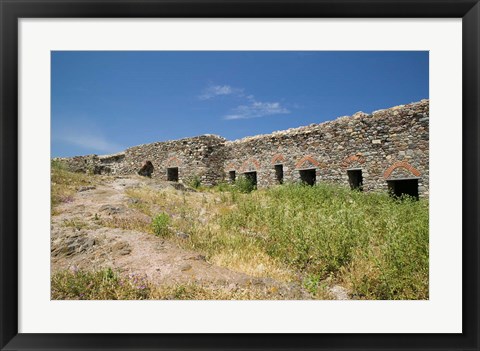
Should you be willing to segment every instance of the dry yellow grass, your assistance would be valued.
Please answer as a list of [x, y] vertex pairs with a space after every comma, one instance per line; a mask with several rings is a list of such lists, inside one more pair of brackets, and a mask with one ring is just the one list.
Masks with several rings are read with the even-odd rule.
[[269, 277], [279, 281], [289, 282], [294, 280], [294, 272], [289, 270], [271, 257], [257, 248], [253, 246], [243, 248], [237, 252], [222, 251], [211, 256], [210, 261], [217, 265], [226, 267], [236, 271], [242, 272], [255, 277]]
[[72, 201], [74, 195], [77, 191], [80, 186], [92, 185], [94, 183], [94, 179], [85, 174], [75, 173], [69, 172], [65, 170], [59, 166], [52, 165], [51, 174], [51, 204], [52, 210], [56, 206], [62, 203]]
[[[168, 188], [160, 190], [155, 190], [146, 187], [142, 188], [127, 189], [126, 193], [129, 197], [138, 201], [129, 206], [147, 215], [153, 216], [157, 213], [163, 212], [169, 214], [172, 220], [171, 225], [174, 230], [190, 234], [190, 240], [179, 239], [174, 236], [171, 237], [178, 245], [184, 248], [199, 251], [207, 257], [209, 262], [221, 266], [257, 277], [269, 277], [281, 281], [289, 282], [294, 279], [294, 272], [261, 250], [255, 242], [258, 238], [247, 234], [243, 236], [235, 235], [226, 230], [218, 223], [218, 219], [236, 209], [230, 194], [207, 192], [182, 192]], [[111, 221], [106, 224], [112, 226], [118, 226], [124, 229], [128, 229], [124, 223]], [[151, 228], [144, 227], [143, 231], [151, 233]], [[249, 196], [242, 194], [238, 196]]]
[[68, 270], [56, 272], [52, 277], [51, 282], [52, 288], [50, 297], [54, 300], [169, 300], [269, 300], [282, 299], [276, 287], [251, 287], [243, 288], [220, 285], [215, 287], [196, 283], [155, 285], [144, 276], [140, 275], [122, 275], [109, 268], [98, 271], [74, 271]]
[[110, 181], [113, 178], [106, 176], [94, 176], [82, 173], [75, 173], [68, 171], [65, 165], [57, 161], [52, 161], [51, 166], [51, 203], [52, 215], [59, 214], [61, 211], [57, 207], [59, 204], [72, 201], [74, 195], [81, 186], [91, 186]]
[[86, 228], [88, 228], [90, 224], [85, 221], [84, 219], [80, 218], [70, 218], [72, 219], [67, 219], [63, 220], [63, 226], [67, 227], [71, 227], [76, 229], [78, 230]]
[[125, 217], [113, 216], [111, 217], [101, 218], [97, 221], [96, 221], [98, 225], [114, 228], [121, 228], [119, 229], [138, 231], [153, 234], [152, 226], [151, 224], [151, 220], [142, 216], [133, 216]]

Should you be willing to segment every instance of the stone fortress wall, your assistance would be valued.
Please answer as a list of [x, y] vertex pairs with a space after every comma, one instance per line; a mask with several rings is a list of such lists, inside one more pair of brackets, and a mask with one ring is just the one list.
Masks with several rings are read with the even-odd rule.
[[349, 117], [340, 117], [333, 121], [230, 141], [218, 136], [210, 135], [141, 145], [130, 148], [119, 154], [103, 156], [91, 155], [62, 159], [75, 171], [92, 171], [96, 173], [110, 173], [123, 175], [136, 173], [146, 160], [150, 160], [155, 168], [152, 177], [160, 179], [187, 182], [196, 177], [205, 185], [213, 185], [223, 181], [232, 181], [243, 174], [255, 180], [259, 188], [266, 187], [285, 182], [303, 181], [310, 184], [321, 182], [332, 182], [368, 191], [377, 190], [400, 192], [427, 197], [429, 186], [429, 99], [418, 102], [377, 111], [370, 114], [359, 112]]
[[223, 177], [223, 166], [225, 159], [225, 139], [214, 135], [203, 135], [201, 136], [177, 140], [139, 145], [129, 148], [123, 152], [111, 155], [100, 156], [94, 155], [79, 156], [58, 159], [67, 163], [68, 168], [76, 172], [91, 172], [95, 174], [114, 174], [121, 175], [136, 174], [146, 161], [151, 161], [154, 167], [153, 178], [168, 180], [168, 169], [177, 169], [177, 178], [172, 180], [186, 183], [197, 177], [204, 185], [216, 185]]

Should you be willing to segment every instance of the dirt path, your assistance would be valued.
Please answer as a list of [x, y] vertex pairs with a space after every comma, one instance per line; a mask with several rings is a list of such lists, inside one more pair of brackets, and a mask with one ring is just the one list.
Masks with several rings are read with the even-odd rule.
[[254, 287], [260, 289], [274, 289], [285, 298], [309, 298], [302, 289], [266, 278], [256, 278], [218, 266], [211, 264], [199, 253], [182, 249], [175, 243], [148, 233], [103, 226], [99, 218], [109, 219], [114, 217], [118, 220], [130, 221], [128, 220], [150, 221], [150, 218], [130, 208], [127, 203], [131, 201], [125, 193], [125, 189], [143, 186], [158, 187], [152, 180], [139, 177], [117, 178], [94, 187], [82, 187], [72, 201], [58, 206], [56, 215], [52, 216], [51, 226], [51, 272], [74, 267], [86, 270], [93, 270], [110, 267], [126, 274], [137, 274], [146, 275], [150, 281], [157, 284], [196, 283], [205, 286], [236, 288]]

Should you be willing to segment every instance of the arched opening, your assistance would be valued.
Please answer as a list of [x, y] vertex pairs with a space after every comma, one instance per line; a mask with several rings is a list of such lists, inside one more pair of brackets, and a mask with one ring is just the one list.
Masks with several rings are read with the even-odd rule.
[[283, 170], [283, 166], [282, 164], [278, 164], [274, 166], [275, 168], [275, 175], [277, 184], [283, 184], [283, 178], [284, 174]]
[[391, 179], [386, 181], [388, 186], [389, 192], [392, 196], [400, 198], [404, 195], [410, 196], [418, 200], [419, 196], [418, 185], [418, 178], [405, 178], [401, 179]]
[[360, 169], [348, 169], [347, 172], [349, 183], [351, 189], [354, 190], [362, 191], [363, 189], [363, 181], [362, 170]]
[[179, 174], [178, 167], [170, 167], [172, 168], [167, 168], [167, 180], [170, 181], [178, 182], [179, 176]]
[[231, 183], [234, 183], [236, 179], [236, 171], [234, 170], [230, 171], [229, 172], [229, 179]]
[[316, 169], [302, 169], [300, 170], [299, 171], [300, 179], [302, 183], [308, 185], [312, 186], [315, 185], [316, 181]]
[[245, 178], [249, 180], [256, 188], [257, 184], [257, 172], [255, 171], [251, 171], [253, 172], [245, 172], [244, 174]]

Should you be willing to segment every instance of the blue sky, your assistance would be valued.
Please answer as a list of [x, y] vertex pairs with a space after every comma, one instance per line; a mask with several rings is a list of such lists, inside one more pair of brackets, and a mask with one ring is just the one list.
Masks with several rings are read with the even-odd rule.
[[106, 154], [118, 152], [135, 145], [207, 134], [217, 134], [231, 140], [330, 120], [359, 111], [367, 112], [429, 98], [429, 69], [428, 52], [398, 51], [383, 52], [283, 51], [256, 52], [252, 51], [209, 52], [169, 51], [120, 52], [84, 51], [56, 51], [51, 54], [51, 86], [52, 158], [88, 154]]

